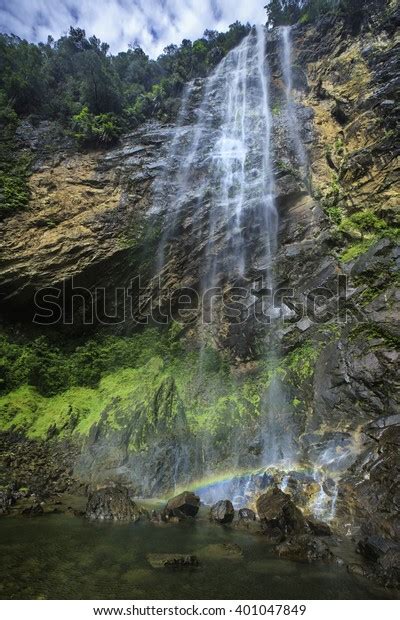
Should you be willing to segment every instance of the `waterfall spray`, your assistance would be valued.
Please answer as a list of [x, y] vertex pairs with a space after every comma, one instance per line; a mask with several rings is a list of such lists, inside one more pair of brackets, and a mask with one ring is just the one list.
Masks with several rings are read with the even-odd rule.
[[285, 89], [286, 105], [286, 110], [288, 122], [289, 137], [292, 143], [297, 160], [300, 167], [305, 167], [307, 164], [307, 157], [301, 137], [299, 127], [299, 123], [296, 112], [296, 105], [293, 98], [292, 54], [291, 33], [291, 26], [283, 26], [281, 29], [282, 53], [282, 72]]

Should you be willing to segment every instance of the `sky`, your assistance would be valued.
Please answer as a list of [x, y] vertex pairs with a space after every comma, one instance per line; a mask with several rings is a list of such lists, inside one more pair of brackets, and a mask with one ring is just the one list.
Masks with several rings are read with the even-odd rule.
[[56, 39], [69, 30], [69, 25], [85, 28], [87, 36], [94, 34], [103, 41], [109, 43], [111, 52], [125, 51], [130, 43], [137, 43], [152, 57], [157, 57], [167, 44], [174, 43], [179, 44], [185, 38], [193, 40], [202, 36], [206, 28], [221, 31], [227, 30], [229, 25], [235, 21], [255, 23], [265, 23], [266, 19], [264, 10], [265, 0], [0, 0], [0, 32], [12, 33], [33, 42], [46, 41], [49, 34]]

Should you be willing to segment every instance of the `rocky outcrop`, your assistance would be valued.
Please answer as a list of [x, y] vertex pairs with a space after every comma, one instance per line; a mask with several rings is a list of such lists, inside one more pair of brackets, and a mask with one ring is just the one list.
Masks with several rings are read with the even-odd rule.
[[86, 518], [93, 520], [120, 521], [134, 522], [139, 520], [140, 516], [140, 511], [129, 495], [129, 489], [120, 486], [115, 487], [109, 487], [97, 490], [93, 492], [89, 495], [85, 513]]
[[[1, 299], [5, 309], [35, 313], [33, 299], [36, 292], [45, 287], [60, 289], [60, 299], [70, 299], [72, 285], [94, 291], [95, 286], [105, 288], [126, 285], [137, 275], [145, 276], [153, 260], [156, 235], [156, 222], [145, 217], [151, 206], [151, 183], [163, 164], [162, 145], [170, 139], [171, 129], [155, 123], [144, 126], [137, 132], [127, 135], [119, 146], [111, 150], [79, 154], [59, 139], [54, 139], [53, 127], [46, 123], [37, 129], [25, 124], [21, 129], [25, 136], [24, 146], [31, 152], [35, 160], [33, 173], [30, 180], [31, 198], [30, 209], [4, 222], [0, 250]], [[110, 300], [108, 311], [112, 306], [115, 302]]]
[[227, 524], [232, 522], [234, 518], [235, 514], [234, 508], [230, 500], [220, 500], [215, 504], [211, 507], [210, 514], [210, 520], [220, 524]]
[[[260, 496], [256, 507], [265, 530], [281, 537], [304, 531], [304, 519], [296, 506], [309, 507], [323, 487], [340, 528], [348, 523], [360, 537], [380, 536], [389, 541], [400, 539], [399, 502], [400, 474], [399, 450], [400, 422], [398, 360], [400, 298], [397, 289], [400, 260], [396, 231], [398, 226], [397, 187], [399, 177], [396, 90], [398, 86], [398, 46], [394, 34], [400, 20], [398, 6], [392, 1], [383, 12], [373, 0], [354, 23], [342, 17], [327, 16], [315, 24], [299, 24], [292, 28], [294, 107], [308, 164], [299, 167], [290, 134], [281, 63], [281, 34], [276, 29], [268, 33], [266, 48], [271, 68], [273, 166], [279, 222], [279, 240], [274, 267], [275, 285], [289, 293], [288, 305], [294, 314], [271, 326], [253, 317], [258, 295], [250, 295], [246, 308], [252, 316], [244, 323], [223, 317], [216, 327], [183, 320], [181, 339], [186, 360], [201, 348], [195, 378], [173, 377], [177, 355], [172, 349], [139, 376], [140, 389], [128, 391], [129, 379], [124, 375], [107, 405], [101, 387], [97, 417], [84, 437], [66, 423], [59, 433], [39, 441], [12, 434], [1, 435], [1, 483], [28, 487], [40, 497], [72, 490], [81, 483], [104, 484], [111, 479], [136, 486], [142, 494], [155, 496], [214, 471], [257, 470], [263, 463], [269, 389], [277, 360], [267, 358], [272, 344], [280, 355], [278, 374], [286, 390], [285, 408], [294, 413], [289, 420], [299, 458], [307, 468], [326, 471], [324, 484], [288, 471], [287, 495], [274, 490]], [[166, 289], [186, 287], [198, 290], [204, 275], [210, 229], [208, 195], [199, 209], [198, 187], [206, 175], [206, 162], [187, 191], [184, 214], [178, 213], [171, 244], [161, 273], [165, 290], [156, 287], [160, 268], [155, 256], [171, 223], [171, 204], [162, 190], [167, 170], [176, 171], [183, 154], [171, 152], [176, 128], [152, 122], [123, 137], [119, 145], [107, 151], [79, 153], [68, 140], [54, 137], [54, 129], [43, 123], [37, 129], [26, 123], [20, 129], [20, 141], [34, 155], [30, 208], [4, 221], [0, 251], [0, 274], [5, 321], [21, 320], [16, 334], [30, 330], [34, 294], [42, 287], [74, 283], [92, 290], [98, 285], [107, 291], [126, 285], [139, 271], [145, 282], [145, 309], [152, 299], [160, 316], [171, 303]], [[252, 266], [233, 282], [227, 280], [222, 269], [215, 275], [226, 293], [233, 283], [259, 294], [257, 280], [266, 270], [260, 250], [265, 232], [257, 220], [242, 224]], [[198, 501], [182, 497], [167, 510], [174, 519], [198, 511]], [[196, 81], [186, 124], [178, 130], [185, 136], [193, 120], [205, 82]], [[214, 242], [222, 266], [228, 243], [222, 226]], [[81, 308], [76, 311], [71, 333], [85, 334]], [[252, 486], [253, 497], [276, 483], [273, 476]], [[299, 554], [315, 556], [314, 539], [304, 538]], [[131, 320], [114, 328], [117, 333], [133, 333], [137, 326]], [[20, 408], [7, 407], [7, 415], [21, 421]], [[338, 291], [338, 276], [347, 279], [345, 292]], [[308, 527], [316, 534], [325, 528], [309, 521]], [[111, 297], [108, 314], [120, 304]], [[207, 357], [208, 347], [223, 354]]]
[[283, 493], [279, 488], [273, 488], [266, 493], [258, 497], [256, 504], [257, 509], [257, 513], [262, 525], [263, 532], [272, 538], [283, 538], [290, 534], [303, 532], [305, 528], [305, 521], [302, 513], [295, 505], [288, 494]]

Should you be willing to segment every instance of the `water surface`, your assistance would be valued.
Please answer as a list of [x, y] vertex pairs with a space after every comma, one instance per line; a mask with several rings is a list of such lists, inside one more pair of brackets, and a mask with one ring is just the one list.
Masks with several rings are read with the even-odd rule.
[[[0, 521], [0, 597], [6, 599], [257, 599], [359, 599], [388, 597], [389, 593], [373, 587], [371, 583], [349, 575], [345, 567], [318, 563], [311, 565], [280, 560], [273, 556], [270, 548], [263, 537], [203, 522], [160, 526], [150, 524], [119, 524], [93, 523], [66, 515], [46, 515], [38, 518], [2, 517]], [[187, 553], [198, 555], [202, 563], [199, 569], [177, 571], [152, 568], [147, 559], [148, 553]], [[229, 559], [220, 557], [216, 545], [233, 542], [243, 549], [243, 558]]]

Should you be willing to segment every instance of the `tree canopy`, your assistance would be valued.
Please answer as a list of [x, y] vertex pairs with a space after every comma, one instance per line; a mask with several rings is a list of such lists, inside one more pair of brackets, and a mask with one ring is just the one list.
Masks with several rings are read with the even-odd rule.
[[362, 10], [362, 0], [271, 0], [265, 6], [268, 24], [271, 26], [292, 25], [298, 22], [305, 23], [316, 20], [323, 15], [330, 14], [337, 14], [341, 13], [348, 16], [360, 13]]
[[14, 112], [19, 118], [29, 116], [39, 119], [57, 120], [72, 129], [80, 141], [111, 142], [124, 127], [132, 127], [152, 116], [165, 120], [173, 118], [179, 104], [179, 96], [185, 82], [208, 73], [230, 49], [236, 46], [249, 31], [251, 26], [236, 22], [224, 33], [206, 30], [203, 37], [193, 42], [185, 38], [180, 45], [168, 45], [157, 59], [153, 61], [138, 45], [131, 45], [128, 50], [114, 55], [110, 54], [108, 44], [99, 40], [96, 36], [87, 37], [85, 30], [71, 27], [68, 34], [56, 41], [49, 36], [46, 43], [34, 44], [13, 35], [0, 34], [0, 124]]

